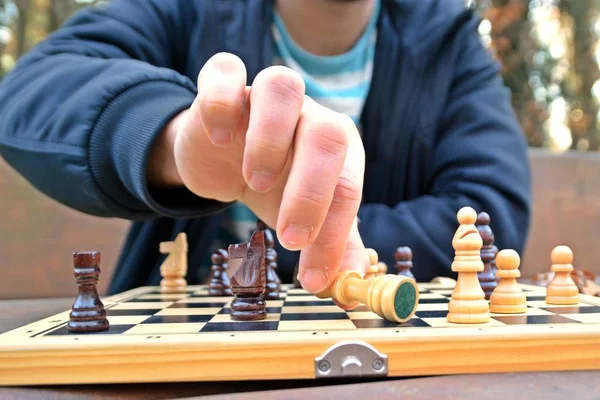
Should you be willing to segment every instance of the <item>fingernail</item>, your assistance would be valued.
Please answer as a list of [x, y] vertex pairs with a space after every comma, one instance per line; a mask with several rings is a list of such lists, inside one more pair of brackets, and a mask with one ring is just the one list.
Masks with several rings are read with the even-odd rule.
[[284, 230], [282, 234], [282, 241], [289, 246], [294, 247], [300, 248], [305, 246], [309, 244], [311, 232], [311, 229], [307, 227], [298, 225], [288, 225]]
[[304, 272], [300, 281], [304, 289], [312, 293], [319, 293], [327, 289], [327, 277], [325, 273], [320, 270], [314, 269], [309, 269]]
[[231, 139], [231, 136], [230, 131], [224, 128], [214, 128], [210, 133], [210, 138], [213, 143], [219, 145], [224, 145], [229, 143]]
[[276, 182], [277, 175], [271, 173], [267, 171], [254, 171], [250, 173], [248, 184], [250, 188], [257, 192], [264, 192], [272, 189]]

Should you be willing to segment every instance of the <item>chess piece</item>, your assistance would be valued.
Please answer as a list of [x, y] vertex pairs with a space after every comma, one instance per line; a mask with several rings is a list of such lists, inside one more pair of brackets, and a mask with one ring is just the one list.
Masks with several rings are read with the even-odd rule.
[[160, 253], [168, 255], [160, 267], [160, 271], [162, 278], [160, 284], [162, 293], [181, 293], [186, 291], [187, 287], [187, 282], [185, 278], [187, 271], [187, 257], [188, 247], [186, 234], [183, 232], [178, 234], [174, 241], [164, 242], [160, 243]]
[[371, 248], [366, 248], [369, 258], [369, 267], [368, 267], [364, 277], [364, 280], [370, 280], [372, 279], [379, 274], [378, 258], [378, 254], [375, 250]]
[[212, 254], [211, 258], [213, 275], [209, 285], [209, 295], [214, 296], [232, 296], [229, 278], [227, 274], [227, 264], [229, 256], [226, 250], [222, 249], [218, 249]]
[[484, 264], [484, 270], [478, 273], [478, 278], [483, 291], [484, 291], [486, 300], [489, 300], [492, 293], [497, 286], [498, 283], [496, 275], [496, 264], [495, 260], [498, 250], [496, 246], [494, 246], [494, 235], [489, 225], [490, 223], [490, 218], [488, 214], [484, 212], [480, 212], [476, 220], [477, 229], [482, 239], [483, 244], [480, 253], [481, 258]]
[[387, 265], [383, 262], [380, 261], [376, 264], [378, 269], [376, 276], [382, 276], [386, 274], [387, 274]]
[[517, 252], [513, 250], [505, 249], [498, 253], [496, 259], [496, 264], [498, 269], [496, 274], [499, 279], [499, 283], [493, 292], [490, 297], [490, 312], [502, 314], [512, 314], [525, 313], [527, 309], [526, 301], [526, 297], [516, 279], [521, 276], [519, 269], [520, 263], [520, 258]]
[[263, 221], [258, 220], [257, 229], [264, 231], [266, 251], [265, 252], [266, 287], [265, 291], [262, 297], [266, 300], [280, 300], [281, 281], [276, 272], [277, 264], [277, 254], [274, 248], [274, 240], [272, 232]]
[[109, 323], [106, 317], [106, 312], [97, 292], [97, 284], [99, 279], [101, 255], [97, 252], [82, 252], [73, 254], [74, 275], [78, 286], [78, 294], [73, 304], [67, 328], [69, 332], [80, 333], [104, 331], [109, 329]]
[[240, 321], [245, 320], [260, 320], [266, 318], [266, 304], [264, 300], [261, 296], [265, 290], [266, 283], [265, 272], [265, 232], [262, 230], [256, 230], [251, 237], [248, 243], [230, 245], [228, 249], [230, 259], [240, 258], [244, 259], [241, 264], [230, 278], [231, 291], [235, 297], [231, 304], [231, 319]]
[[408, 277], [391, 274], [373, 277], [370, 281], [363, 279], [358, 271], [341, 271], [328, 289], [315, 295], [320, 298], [332, 298], [342, 308], [346, 310], [353, 310], [362, 303], [366, 305], [368, 309], [382, 318], [395, 322], [403, 323], [409, 320], [414, 314], [418, 305], [419, 291], [416, 282]]
[[299, 275], [299, 262], [297, 262], [294, 268], [293, 273], [293, 278], [292, 276], [293, 282], [293, 287], [296, 288], [302, 288], [302, 286], [299, 280], [298, 273]]
[[395, 253], [395, 258], [396, 262], [395, 266], [397, 271], [397, 275], [401, 275], [406, 276], [410, 278], [415, 279], [415, 278], [411, 271], [413, 267], [412, 258], [412, 251], [410, 247], [403, 246], [405, 247], [398, 247]]
[[573, 305], [579, 303], [579, 291], [571, 276], [573, 269], [572, 260], [573, 262], [573, 254], [570, 248], [566, 246], [556, 246], [551, 253], [551, 260], [552, 264], [551, 269], [555, 274], [553, 279], [548, 285], [547, 290], [546, 303], [556, 305]]
[[457, 213], [457, 218], [460, 225], [455, 234], [452, 243], [455, 253], [455, 257], [451, 267], [453, 271], [458, 272], [457, 283], [452, 293], [452, 298], [448, 306], [447, 321], [454, 323], [468, 324], [475, 323], [484, 323], [490, 321], [489, 303], [485, 300], [485, 296], [478, 279], [477, 272], [483, 271], [484, 266], [480, 254], [482, 239], [475, 225], [477, 218], [475, 210], [470, 207], [464, 207]]

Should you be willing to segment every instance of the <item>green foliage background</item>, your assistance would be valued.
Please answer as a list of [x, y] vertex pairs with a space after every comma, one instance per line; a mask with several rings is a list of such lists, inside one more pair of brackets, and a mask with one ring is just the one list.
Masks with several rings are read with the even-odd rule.
[[[503, 78], [513, 95], [513, 107], [531, 147], [544, 147], [559, 151], [570, 150], [595, 151], [600, 148], [599, 110], [600, 98], [599, 44], [600, 28], [600, 0], [465, 0], [477, 7], [483, 19], [480, 29], [481, 37], [503, 67]], [[33, 46], [57, 28], [77, 10], [109, 0], [0, 0], [0, 79], [14, 66], [17, 60]]]

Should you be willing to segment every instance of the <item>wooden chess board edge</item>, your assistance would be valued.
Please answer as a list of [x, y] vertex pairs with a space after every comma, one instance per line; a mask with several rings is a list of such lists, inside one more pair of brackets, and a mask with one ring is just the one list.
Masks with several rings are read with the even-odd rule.
[[[175, 346], [162, 344], [149, 346], [107, 346], [67, 350], [59, 348], [51, 351], [0, 352], [0, 385], [85, 384], [106, 383], [161, 382], [274, 379], [315, 379], [314, 360], [339, 340], [320, 338], [311, 341], [296, 343], [277, 342], [251, 346], [226, 343], [219, 345], [204, 346], [200, 343]], [[399, 343], [391, 338], [372, 338], [363, 340], [389, 356], [389, 377], [469, 373], [482, 373], [600, 369], [600, 335], [596, 334], [552, 335], [524, 339], [504, 335], [493, 340], [473, 340], [453, 335], [444, 340], [416, 340]]]

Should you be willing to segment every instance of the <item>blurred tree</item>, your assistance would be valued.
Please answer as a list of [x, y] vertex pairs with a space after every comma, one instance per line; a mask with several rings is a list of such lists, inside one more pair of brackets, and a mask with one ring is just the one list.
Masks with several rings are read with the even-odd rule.
[[480, 31], [484, 39], [502, 65], [502, 72], [505, 83], [512, 90], [513, 106], [530, 145], [547, 147], [557, 150], [575, 149], [584, 150], [598, 150], [599, 142], [597, 119], [600, 90], [598, 62], [595, 49], [598, 45], [598, 36], [593, 29], [600, 30], [598, 16], [599, 0], [476, 0], [477, 5], [484, 19]]
[[599, 141], [597, 121], [598, 107], [598, 100], [594, 95], [593, 87], [600, 77], [597, 61], [595, 55], [595, 49], [598, 44], [598, 37], [593, 30], [593, 24], [598, 22], [599, 3], [594, 0], [563, 0], [559, 2], [560, 9], [563, 13], [563, 24], [570, 27], [571, 38], [570, 47], [571, 72], [565, 83], [564, 90], [571, 103], [568, 123], [573, 136], [572, 148], [583, 150], [598, 150]]

